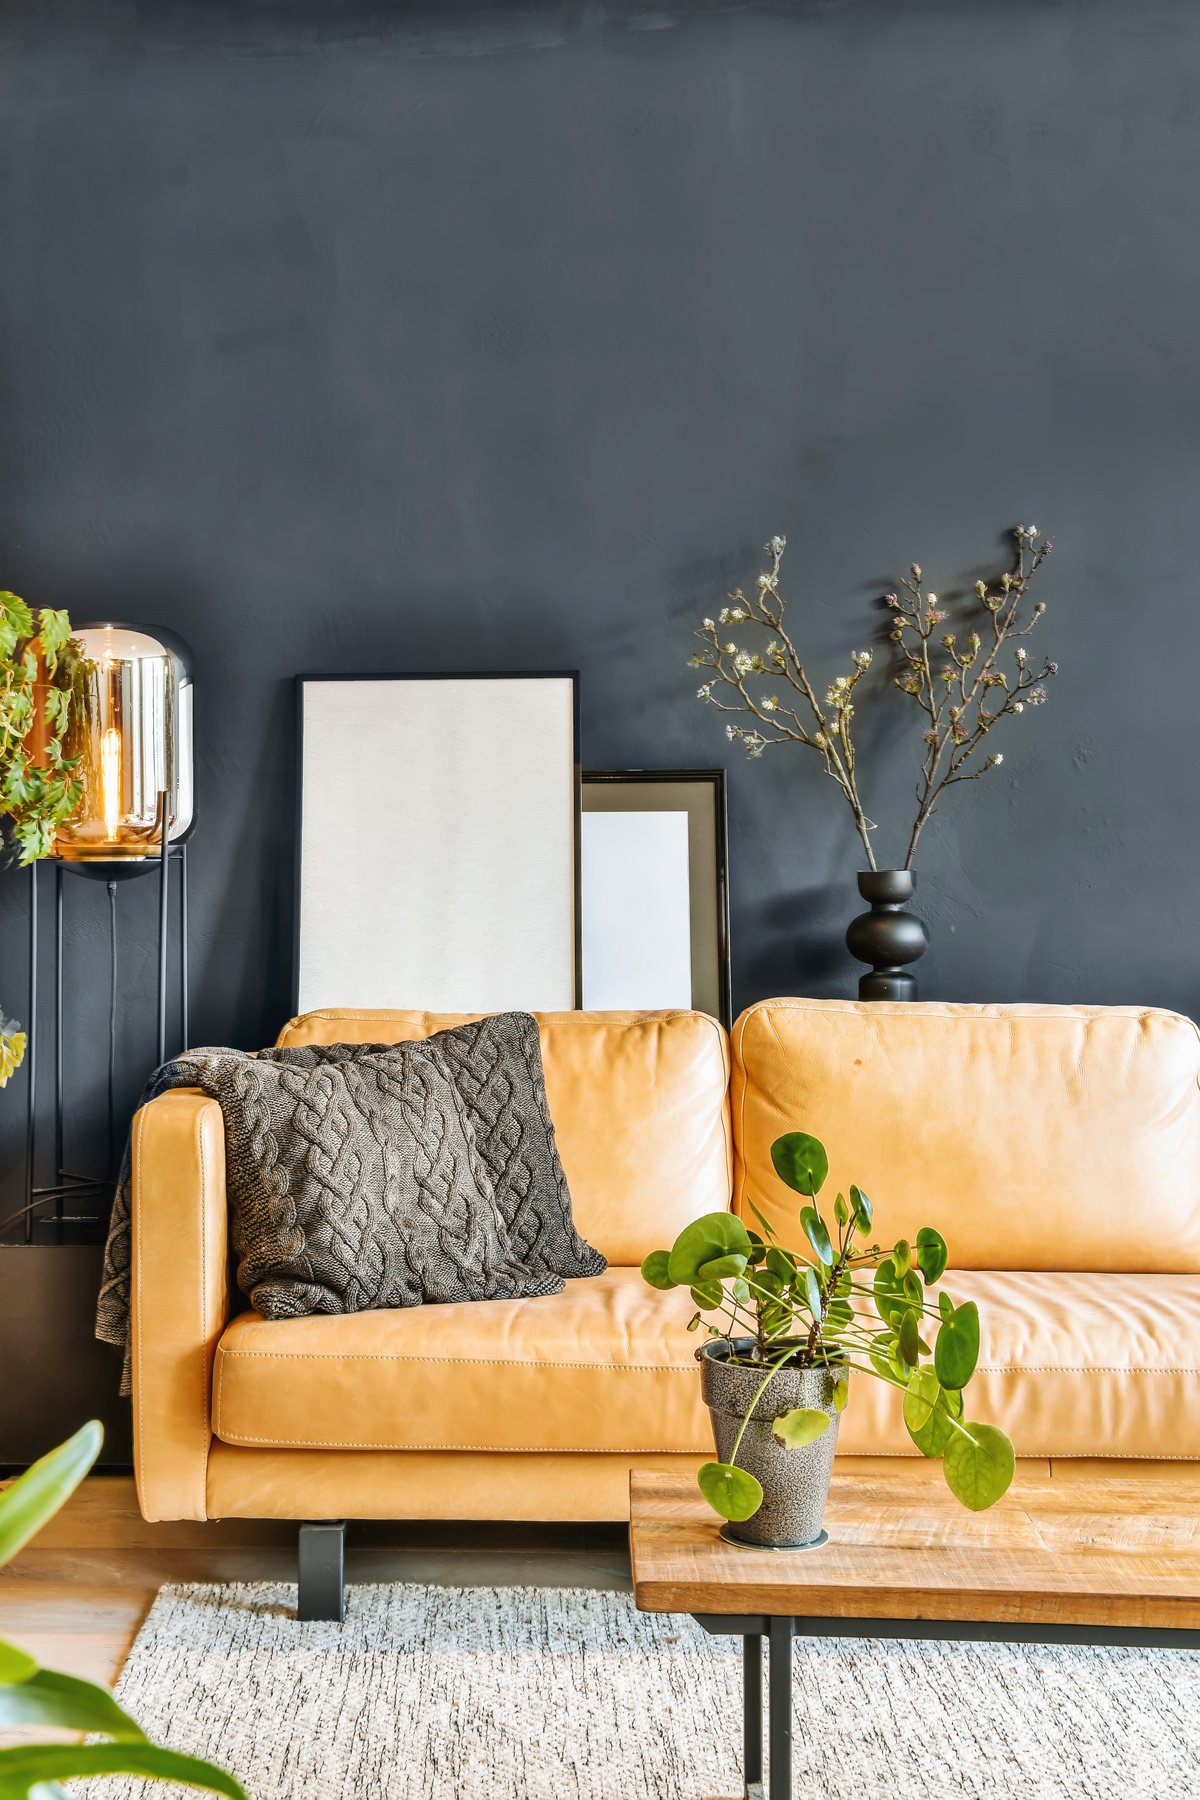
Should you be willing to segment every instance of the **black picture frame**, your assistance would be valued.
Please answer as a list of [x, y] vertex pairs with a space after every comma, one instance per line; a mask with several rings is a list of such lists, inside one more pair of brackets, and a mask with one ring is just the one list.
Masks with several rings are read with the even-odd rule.
[[[717, 1015], [727, 1030], [733, 1023], [732, 997], [727, 786], [726, 771], [722, 768], [688, 768], [684, 769], [585, 769], [582, 774], [581, 805], [589, 787], [615, 788], [623, 785], [635, 790], [653, 785], [693, 783], [709, 786], [713, 795], [714, 867], [711, 873], [715, 886], [715, 978], [718, 1001]], [[690, 869], [694, 901], [696, 881], [700, 878], [696, 863], [692, 862]], [[693, 973], [693, 995], [697, 983]]]

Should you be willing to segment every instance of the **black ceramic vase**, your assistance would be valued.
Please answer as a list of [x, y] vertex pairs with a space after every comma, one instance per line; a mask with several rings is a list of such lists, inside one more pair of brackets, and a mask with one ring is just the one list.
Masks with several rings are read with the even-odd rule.
[[916, 978], [904, 967], [920, 958], [928, 947], [928, 934], [924, 923], [903, 908], [913, 895], [915, 878], [910, 870], [859, 871], [857, 878], [860, 895], [870, 903], [871, 910], [853, 919], [846, 932], [846, 945], [856, 958], [872, 965], [871, 971], [860, 976], [858, 995], [864, 1001], [893, 1000], [910, 1001], [918, 999]]

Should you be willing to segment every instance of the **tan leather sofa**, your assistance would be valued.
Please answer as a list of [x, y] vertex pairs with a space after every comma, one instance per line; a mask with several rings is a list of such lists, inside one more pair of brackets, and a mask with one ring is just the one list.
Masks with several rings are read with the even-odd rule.
[[[782, 1223], [790, 1202], [769, 1167], [770, 1141], [797, 1126], [819, 1135], [831, 1151], [831, 1194], [855, 1179], [873, 1198], [881, 1241], [935, 1223], [950, 1242], [949, 1293], [979, 1299], [984, 1331], [974, 1410], [1004, 1427], [1027, 1458], [1200, 1459], [1200, 1043], [1194, 1024], [1171, 1013], [1138, 1009], [860, 1004], [792, 999], [760, 1002], [728, 1034], [702, 1014], [548, 1014], [540, 1022], [549, 1101], [581, 1231], [609, 1257], [610, 1271], [551, 1298], [264, 1322], [233, 1289], [227, 1244], [222, 1117], [216, 1103], [193, 1091], [166, 1093], [135, 1121], [133, 1308], [135, 1438], [138, 1490], [145, 1517], [622, 1519], [630, 1467], [695, 1466], [712, 1448], [686, 1323], [690, 1297], [646, 1289], [636, 1266], [697, 1214], [753, 1199]], [[279, 1042], [380, 1041], [424, 1036], [455, 1020], [414, 1013], [320, 1011], [288, 1023]], [[857, 1380], [838, 1449], [851, 1455], [913, 1455], [890, 1390]]]

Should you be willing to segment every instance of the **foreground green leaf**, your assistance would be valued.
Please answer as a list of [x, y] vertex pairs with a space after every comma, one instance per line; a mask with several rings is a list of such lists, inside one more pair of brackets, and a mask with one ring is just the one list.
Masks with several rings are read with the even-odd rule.
[[228, 1800], [248, 1800], [245, 1791], [233, 1777], [208, 1762], [150, 1744], [118, 1743], [86, 1745], [66, 1742], [52, 1745], [18, 1746], [0, 1751], [0, 1795], [14, 1800], [35, 1785], [65, 1779], [113, 1774], [132, 1774], [173, 1781], [226, 1796]]
[[845, 1409], [849, 1395], [849, 1387], [848, 1380], [844, 1377], [840, 1377], [835, 1381], [832, 1398], [835, 1412], [840, 1413]]
[[121, 1741], [146, 1742], [145, 1735], [133, 1719], [121, 1708], [107, 1691], [81, 1679], [35, 1666], [35, 1672], [27, 1678], [11, 1684], [0, 1685], [0, 1726], [19, 1725], [43, 1725], [76, 1732], [98, 1733]]
[[848, 1191], [855, 1225], [861, 1233], [866, 1234], [871, 1228], [873, 1220], [873, 1206], [867, 1195], [853, 1184]]
[[103, 1427], [96, 1421], [90, 1421], [65, 1443], [43, 1457], [12, 1483], [0, 1497], [0, 1566], [10, 1561], [41, 1527], [63, 1505], [94, 1463], [103, 1442]]
[[776, 1417], [772, 1424], [772, 1435], [779, 1444], [788, 1449], [801, 1448], [814, 1442], [824, 1434], [831, 1423], [830, 1416], [822, 1410], [814, 1408], [795, 1408]]
[[771, 1159], [777, 1175], [790, 1189], [810, 1197], [815, 1196], [828, 1176], [828, 1157], [823, 1145], [811, 1135], [800, 1132], [792, 1132], [779, 1137], [771, 1146]]
[[955, 1431], [943, 1455], [943, 1469], [948, 1486], [958, 1499], [971, 1510], [982, 1511], [996, 1503], [1010, 1487], [1015, 1471], [1015, 1454], [1010, 1439], [996, 1427], [965, 1420], [963, 1431]]
[[38, 1671], [39, 1665], [35, 1659], [15, 1645], [0, 1640], [0, 1684], [24, 1682]]
[[697, 1482], [703, 1496], [720, 1516], [731, 1522], [738, 1522], [749, 1518], [759, 1509], [763, 1498], [763, 1490], [756, 1478], [734, 1465], [713, 1461], [703, 1465], [697, 1474]]

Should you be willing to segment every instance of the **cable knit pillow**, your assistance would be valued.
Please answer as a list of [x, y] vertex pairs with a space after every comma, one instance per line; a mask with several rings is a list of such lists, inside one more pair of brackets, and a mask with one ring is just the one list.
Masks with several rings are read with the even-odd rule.
[[418, 1044], [310, 1047], [310, 1054], [368, 1061], [387, 1058], [396, 1049], [423, 1048], [443, 1058], [470, 1117], [479, 1154], [491, 1178], [497, 1205], [515, 1256], [530, 1270], [570, 1278], [597, 1276], [607, 1268], [607, 1259], [580, 1236], [574, 1225], [571, 1197], [549, 1114], [537, 1022], [529, 1012], [507, 1012], [445, 1030]]
[[199, 1084], [220, 1101], [224, 1117], [232, 1242], [238, 1258], [238, 1285], [268, 1319], [443, 1302], [541, 1295], [561, 1291], [563, 1280], [550, 1271], [529, 1269], [513, 1251], [486, 1166], [476, 1147], [471, 1120], [443, 1056], [435, 1046], [405, 1043], [373, 1056], [336, 1057], [300, 1049], [257, 1056], [197, 1057]]

